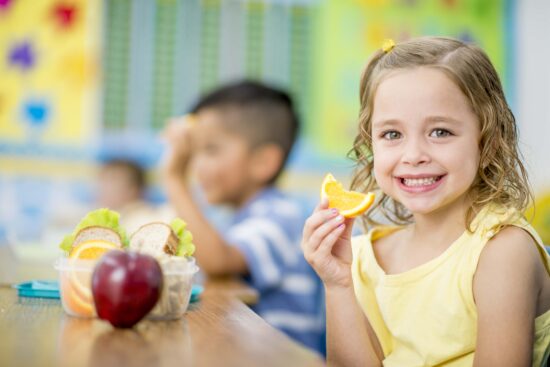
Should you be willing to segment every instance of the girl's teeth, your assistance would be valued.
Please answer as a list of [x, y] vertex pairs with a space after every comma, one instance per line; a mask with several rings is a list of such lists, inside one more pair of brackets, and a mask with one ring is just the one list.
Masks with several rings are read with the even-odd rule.
[[436, 182], [437, 181], [437, 177], [431, 177], [431, 178], [411, 179], [403, 179], [403, 183], [407, 186], [411, 186], [415, 187], [420, 186], [425, 186], [430, 185]]

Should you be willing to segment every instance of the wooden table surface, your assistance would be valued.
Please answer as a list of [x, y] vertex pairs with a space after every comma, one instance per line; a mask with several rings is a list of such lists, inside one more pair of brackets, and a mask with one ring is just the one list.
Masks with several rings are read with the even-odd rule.
[[64, 313], [59, 300], [19, 297], [10, 284], [35, 279], [55, 279], [56, 275], [51, 265], [27, 264], [16, 261], [6, 246], [0, 248], [0, 366], [223, 366], [323, 366], [323, 360], [316, 354], [299, 345], [266, 323], [246, 306], [244, 302], [254, 302], [257, 293], [239, 282], [232, 280], [211, 279], [205, 283], [205, 290], [199, 302], [191, 304], [184, 317], [176, 321], [142, 321], [130, 330], [114, 329], [109, 323], [96, 319], [81, 319], [68, 316]]

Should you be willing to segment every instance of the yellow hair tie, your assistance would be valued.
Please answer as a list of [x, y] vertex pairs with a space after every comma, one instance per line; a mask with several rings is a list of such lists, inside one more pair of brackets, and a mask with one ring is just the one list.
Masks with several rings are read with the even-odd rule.
[[387, 53], [391, 51], [396, 45], [396, 44], [393, 39], [385, 39], [382, 45], [382, 49], [384, 53]]

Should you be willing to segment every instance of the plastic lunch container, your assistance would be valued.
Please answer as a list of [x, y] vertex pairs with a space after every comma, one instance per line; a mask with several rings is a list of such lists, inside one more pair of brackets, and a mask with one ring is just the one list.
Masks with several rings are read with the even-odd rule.
[[[193, 279], [194, 275], [199, 271], [194, 258], [168, 257], [159, 261], [163, 272], [163, 289], [159, 300], [154, 308], [146, 317], [155, 320], [171, 320], [180, 318], [187, 310], [190, 301]], [[55, 263], [55, 268], [59, 273], [60, 294], [63, 308], [66, 313], [72, 316], [88, 318], [95, 317], [96, 313], [91, 288], [91, 281], [93, 270], [98, 260], [84, 260], [64, 258], [59, 258]]]
[[161, 260], [159, 262], [163, 271], [163, 287], [160, 298], [156, 305], [146, 318], [157, 320], [172, 320], [177, 319], [183, 316], [187, 309], [190, 301], [192, 288], [193, 278], [199, 269], [193, 257], [188, 258], [171, 256]]
[[85, 317], [90, 318], [96, 316], [95, 307], [91, 290], [91, 278], [93, 270], [97, 260], [84, 260], [64, 258], [59, 258], [55, 263], [54, 267], [59, 273], [59, 281], [60, 295], [63, 308], [68, 315], [79, 317]]

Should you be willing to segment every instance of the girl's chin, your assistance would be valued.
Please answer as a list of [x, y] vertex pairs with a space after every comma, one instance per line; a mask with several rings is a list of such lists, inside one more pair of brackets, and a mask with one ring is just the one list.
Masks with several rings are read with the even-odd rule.
[[401, 202], [407, 209], [411, 214], [416, 215], [427, 215], [432, 213], [436, 211], [441, 208], [439, 205], [427, 203], [415, 203], [407, 202], [406, 200]]
[[445, 203], [441, 202], [433, 203], [411, 203], [403, 202], [403, 204], [407, 209], [413, 216], [432, 216], [430, 215], [441, 216], [445, 212], [449, 210], [453, 210], [457, 208], [451, 203]]

